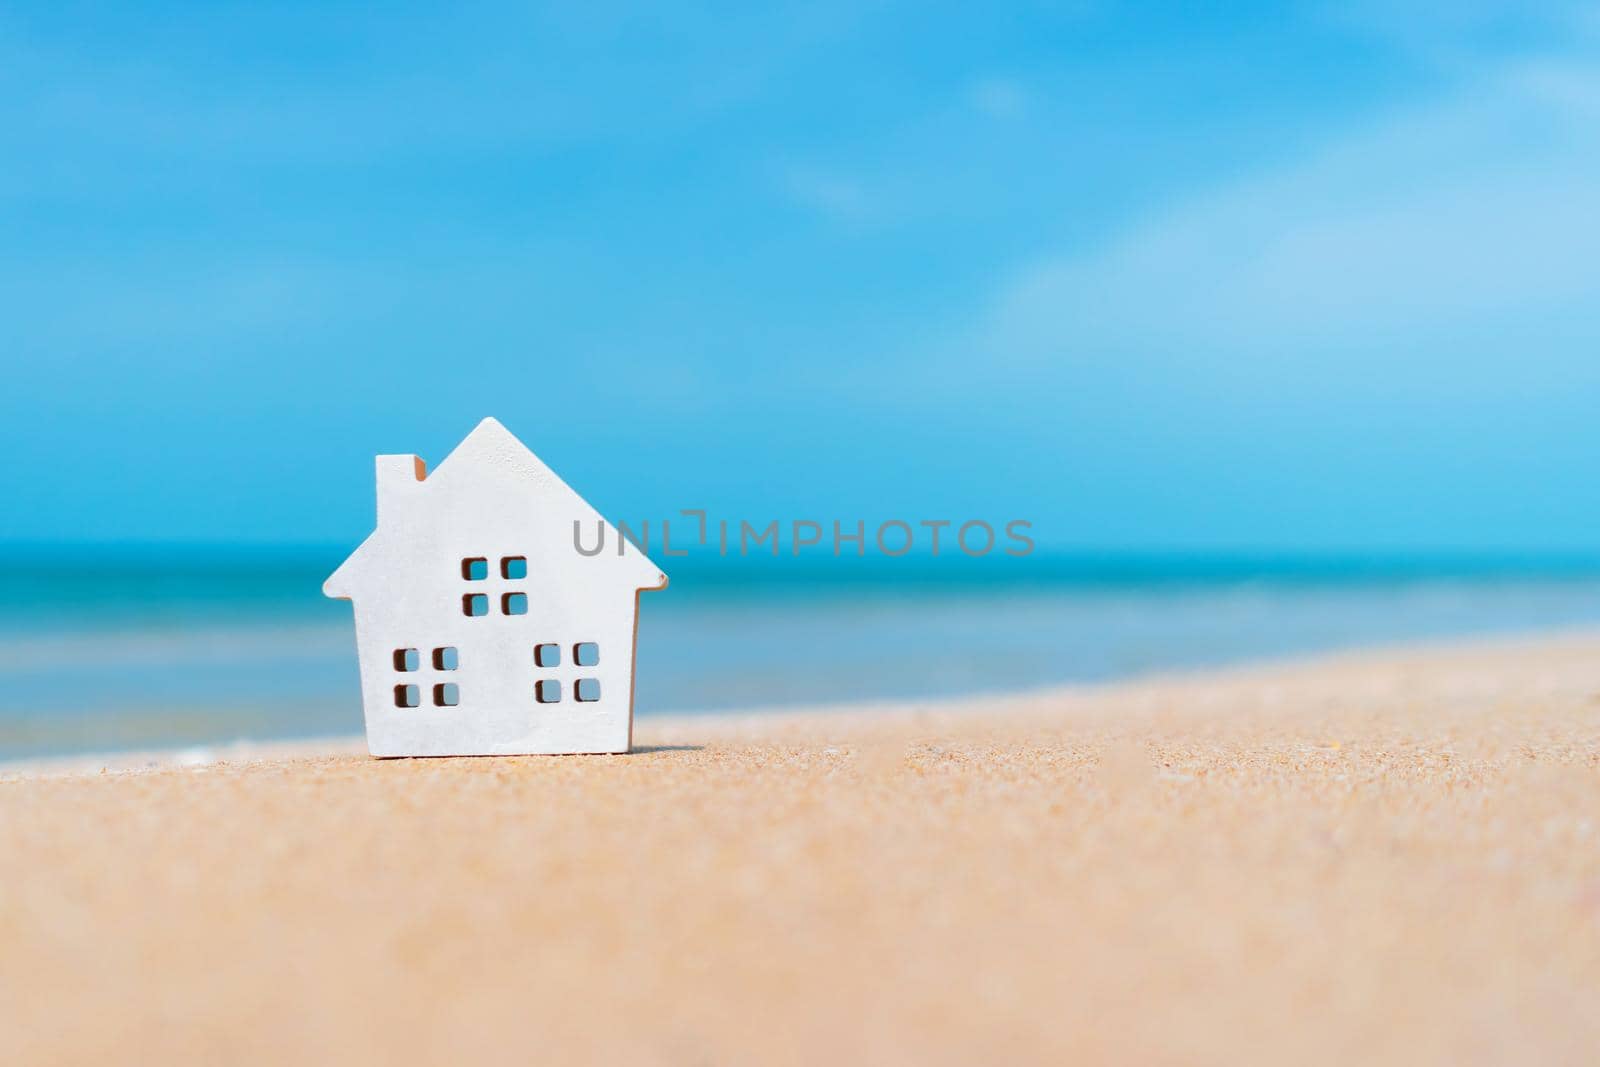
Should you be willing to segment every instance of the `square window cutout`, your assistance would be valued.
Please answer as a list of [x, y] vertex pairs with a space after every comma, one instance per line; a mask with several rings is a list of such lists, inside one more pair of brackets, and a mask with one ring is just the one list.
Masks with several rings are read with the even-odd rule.
[[443, 683], [433, 686], [433, 705], [444, 707], [453, 707], [459, 704], [459, 693], [458, 686], [453, 683]]
[[552, 668], [560, 666], [560, 646], [555, 644], [540, 644], [535, 647], [535, 661], [537, 666], [545, 668]]
[[458, 669], [458, 653], [456, 647], [440, 647], [433, 650], [432, 658], [434, 670], [451, 671]]
[[558, 703], [561, 699], [561, 687], [559, 681], [553, 680], [541, 680], [536, 685], [535, 693], [536, 699], [539, 703]]
[[399, 672], [413, 672], [420, 669], [420, 658], [418, 650], [413, 648], [406, 649], [396, 649], [393, 654], [394, 669]]
[[599, 651], [598, 644], [594, 642], [583, 642], [574, 645], [574, 659], [576, 664], [580, 666], [593, 666], [599, 663]]
[[394, 687], [395, 703], [397, 707], [406, 708], [413, 708], [420, 705], [420, 689], [418, 685], [411, 685], [398, 685]]
[[520, 580], [527, 578], [527, 557], [519, 556], [501, 558], [501, 573], [503, 578], [510, 580]]
[[489, 605], [488, 596], [484, 594], [469, 594], [464, 596], [462, 601], [464, 614], [468, 616], [486, 616], [489, 612]]
[[481, 557], [473, 557], [462, 559], [462, 576], [464, 580], [473, 581], [487, 580], [488, 575], [488, 565], [487, 558]]
[[528, 604], [527, 595], [523, 593], [507, 593], [502, 596], [502, 610], [505, 615], [526, 615], [528, 611]]
[[600, 700], [600, 684], [597, 678], [580, 678], [575, 683], [574, 690], [575, 700], [582, 702], [593, 702]]

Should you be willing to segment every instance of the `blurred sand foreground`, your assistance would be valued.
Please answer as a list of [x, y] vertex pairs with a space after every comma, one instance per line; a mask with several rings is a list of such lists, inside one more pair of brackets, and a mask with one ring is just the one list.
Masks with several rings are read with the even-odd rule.
[[0, 1062], [672, 1063], [1352, 1062], [1593, 1063], [1600, 1037], [1600, 636], [1435, 652], [1405, 652], [1027, 697], [878, 713], [642, 723], [634, 756], [382, 761], [350, 756], [281, 758], [158, 771], [0, 779]]

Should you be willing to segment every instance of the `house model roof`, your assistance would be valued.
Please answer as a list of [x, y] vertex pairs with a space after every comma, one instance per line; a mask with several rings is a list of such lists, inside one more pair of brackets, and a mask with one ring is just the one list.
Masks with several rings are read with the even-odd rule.
[[[488, 540], [514, 541], [528, 546], [530, 562], [547, 575], [581, 575], [584, 581], [655, 590], [666, 586], [668, 577], [635, 544], [625, 543], [616, 527], [604, 520], [587, 502], [495, 418], [484, 418], [430, 475], [418, 455], [376, 456], [377, 528], [323, 584], [326, 596], [349, 600], [390, 586], [401, 578], [393, 565], [422, 543], [456, 540], [465, 533]], [[579, 553], [579, 541], [589, 550], [601, 539], [605, 547], [596, 555]]]

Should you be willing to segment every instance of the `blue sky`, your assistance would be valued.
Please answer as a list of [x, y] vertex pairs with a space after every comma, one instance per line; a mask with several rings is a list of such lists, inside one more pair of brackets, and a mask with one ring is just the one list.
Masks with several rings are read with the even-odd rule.
[[348, 542], [371, 526], [371, 454], [415, 450], [435, 463], [481, 416], [494, 413], [613, 518], [651, 517], [694, 506], [734, 518], [1030, 518], [1042, 544], [1149, 550], [1588, 550], [1600, 531], [1600, 269], [1600, 13], [1594, 6], [1488, 4], [1142, 5], [672, 5], [666, 10], [461, 4], [388, 10], [340, 3], [79, 5], [9, 4], [0, 14], [0, 499], [0, 541], [113, 540]]

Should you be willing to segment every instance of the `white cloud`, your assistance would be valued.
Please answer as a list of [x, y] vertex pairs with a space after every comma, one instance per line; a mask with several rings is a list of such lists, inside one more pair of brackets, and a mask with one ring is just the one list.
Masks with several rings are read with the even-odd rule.
[[869, 206], [869, 199], [862, 185], [848, 177], [809, 167], [790, 167], [784, 175], [784, 186], [791, 198], [801, 205], [826, 215], [837, 217], [854, 217], [865, 213]]
[[1538, 5], [1509, 0], [1341, 0], [1323, 5], [1318, 12], [1324, 22], [1373, 37], [1423, 59], [1443, 65], [1471, 63], [1485, 57], [1504, 56], [1519, 50], [1546, 50], [1585, 43], [1600, 26], [1600, 7], [1591, 0], [1548, 0]]
[[1536, 346], [1515, 358], [1571, 363], [1570, 324], [1600, 302], [1600, 276], [1592, 269], [1600, 238], [1600, 68], [1536, 63], [1506, 69], [1448, 101], [1410, 110], [1337, 137], [1299, 161], [1178, 205], [1125, 231], [1098, 251], [1032, 264], [1002, 287], [980, 347], [1016, 365], [1065, 365], [1114, 357], [1160, 367], [1208, 363], [1227, 372], [1301, 366], [1330, 359], [1404, 375], [1395, 360], [1433, 369], [1510, 355], [1492, 340], [1509, 329]]
[[1026, 111], [1029, 99], [1026, 89], [1017, 80], [1001, 77], [993, 77], [974, 82], [969, 91], [970, 101], [977, 110], [993, 119], [1006, 120], [1017, 118]]

